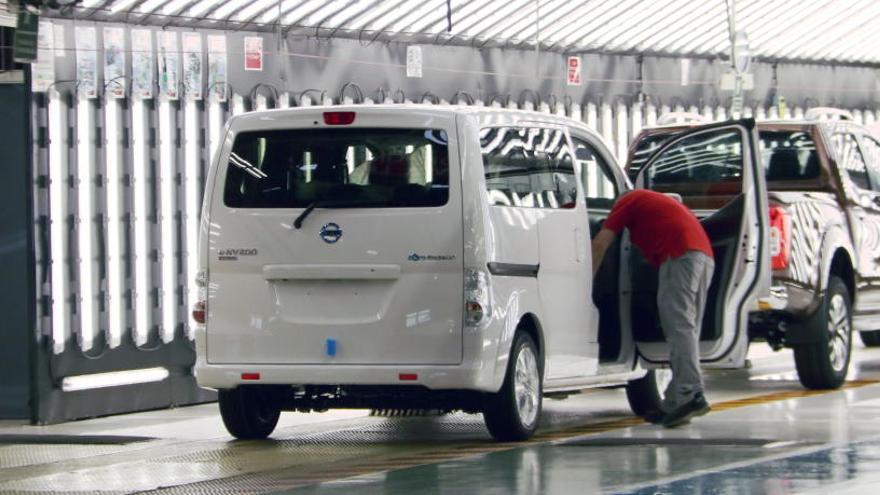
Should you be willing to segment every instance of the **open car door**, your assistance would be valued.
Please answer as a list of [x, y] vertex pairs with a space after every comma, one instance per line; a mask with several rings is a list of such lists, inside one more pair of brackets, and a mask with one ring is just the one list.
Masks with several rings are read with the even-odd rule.
[[[710, 239], [715, 257], [715, 270], [709, 291], [700, 339], [701, 362], [714, 367], [738, 367], [744, 365], [748, 344], [748, 313], [756, 307], [756, 299], [769, 290], [771, 269], [768, 242], [768, 210], [766, 189], [754, 119], [746, 119], [695, 127], [670, 138], [645, 164], [637, 175], [635, 187], [676, 194], [699, 218]], [[649, 364], [666, 364], [669, 355], [657, 311], [657, 271], [649, 265], [635, 246], [630, 246], [628, 265], [630, 288], [623, 287], [623, 309], [627, 308], [639, 353]]]

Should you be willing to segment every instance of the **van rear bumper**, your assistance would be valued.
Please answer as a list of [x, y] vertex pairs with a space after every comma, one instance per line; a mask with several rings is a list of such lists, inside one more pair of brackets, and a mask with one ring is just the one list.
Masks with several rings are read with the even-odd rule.
[[[212, 365], [199, 360], [195, 367], [195, 374], [198, 384], [203, 387], [218, 389], [230, 389], [242, 385], [274, 384], [281, 385], [420, 385], [430, 389], [460, 389], [490, 392], [498, 391], [492, 388], [492, 380], [485, 379], [478, 366], [456, 365], [413, 366], [397, 365], [267, 365], [263, 364], [251, 365]], [[252, 378], [259, 373], [259, 379], [242, 379], [242, 374], [247, 374]]]

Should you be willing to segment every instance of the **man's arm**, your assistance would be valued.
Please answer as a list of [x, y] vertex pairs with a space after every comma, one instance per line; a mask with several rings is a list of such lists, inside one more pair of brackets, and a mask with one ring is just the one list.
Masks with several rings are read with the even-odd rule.
[[616, 235], [613, 231], [605, 228], [602, 228], [592, 241], [592, 267], [594, 278], [601, 264], [608, 247], [614, 242]]

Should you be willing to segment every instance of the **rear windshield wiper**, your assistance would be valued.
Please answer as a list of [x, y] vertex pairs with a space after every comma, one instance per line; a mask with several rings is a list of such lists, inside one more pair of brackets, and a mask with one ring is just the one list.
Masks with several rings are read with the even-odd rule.
[[371, 206], [376, 206], [390, 204], [388, 200], [345, 200], [341, 201], [323, 200], [320, 200], [309, 203], [300, 215], [294, 220], [293, 225], [295, 229], [300, 229], [304, 221], [315, 208], [351, 208]]

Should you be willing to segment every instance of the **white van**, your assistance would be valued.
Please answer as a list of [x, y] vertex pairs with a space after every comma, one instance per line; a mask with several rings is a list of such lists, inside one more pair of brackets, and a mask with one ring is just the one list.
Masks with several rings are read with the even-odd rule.
[[[232, 117], [207, 179], [199, 246], [202, 299], [195, 307], [197, 353], [196, 376], [201, 386], [218, 389], [221, 415], [229, 432], [239, 438], [264, 438], [273, 431], [281, 410], [325, 410], [331, 408], [432, 409], [482, 412], [491, 435], [500, 440], [527, 439], [538, 426], [543, 395], [558, 396], [590, 386], [628, 385], [628, 397], [637, 414], [658, 405], [660, 381], [642, 367], [629, 326], [628, 286], [616, 282], [630, 267], [611, 253], [593, 295], [590, 241], [618, 193], [630, 187], [599, 136], [577, 121], [545, 114], [488, 108], [409, 105], [314, 107], [256, 112]], [[652, 366], [663, 366], [662, 343], [650, 342]]]

